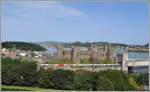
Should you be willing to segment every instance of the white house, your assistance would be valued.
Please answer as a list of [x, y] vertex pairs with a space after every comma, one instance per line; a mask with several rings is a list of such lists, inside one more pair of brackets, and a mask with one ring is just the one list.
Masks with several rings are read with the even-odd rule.
[[22, 52], [20, 53], [19, 54], [19, 55], [25, 57], [27, 54], [28, 53]]

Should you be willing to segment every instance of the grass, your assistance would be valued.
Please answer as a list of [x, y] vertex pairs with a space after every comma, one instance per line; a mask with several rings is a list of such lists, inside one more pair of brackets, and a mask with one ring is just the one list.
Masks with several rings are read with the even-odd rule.
[[90, 59], [81, 59], [80, 62], [82, 64], [91, 64], [91, 63]]
[[39, 92], [43, 91], [47, 92], [49, 91], [56, 92], [60, 92], [64, 90], [62, 90], [48, 89], [41, 88], [37, 87], [33, 87], [19, 86], [12, 86], [2, 85], [1, 87], [2, 91], [41, 91]]
[[67, 60], [52, 60], [54, 61], [49, 61], [48, 64], [71, 64], [71, 61]]
[[97, 63], [102, 64], [113, 64], [113, 62], [109, 60], [105, 59], [103, 60], [102, 60], [99, 62]]
[[[49, 61], [48, 64], [72, 64], [70, 60], [51, 60], [53, 61]], [[114, 63], [106, 59], [104, 60], [100, 60], [99, 59], [98, 64], [112, 64]], [[90, 59], [81, 59], [80, 62], [80, 64], [91, 64], [91, 63]]]

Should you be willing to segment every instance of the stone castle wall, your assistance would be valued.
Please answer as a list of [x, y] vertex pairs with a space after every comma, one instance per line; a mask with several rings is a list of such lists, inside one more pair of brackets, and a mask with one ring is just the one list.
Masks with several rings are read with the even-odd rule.
[[115, 62], [115, 58], [112, 51], [111, 46], [112, 45], [101, 47], [95, 47], [97, 46], [92, 44], [91, 47], [87, 48], [87, 50], [83, 50], [82, 48], [78, 47], [72, 47], [71, 50], [64, 50], [64, 47], [60, 45], [57, 46], [57, 59], [67, 59], [72, 61], [72, 63], [77, 64], [79, 64], [81, 59], [88, 59], [92, 62], [90, 63], [96, 64], [98, 60], [102, 60], [107, 59], [113, 62]]

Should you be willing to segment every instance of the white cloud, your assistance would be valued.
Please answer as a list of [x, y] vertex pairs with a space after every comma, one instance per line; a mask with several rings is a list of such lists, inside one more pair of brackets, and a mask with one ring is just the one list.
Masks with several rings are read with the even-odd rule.
[[[36, 16], [34, 17], [39, 16], [46, 17], [44, 16], [57, 17], [69, 17], [84, 16], [85, 18], [86, 14], [84, 12], [78, 9], [68, 6], [65, 5], [60, 2], [52, 1], [6, 1], [8, 2], [4, 2], [2, 3], [7, 3], [8, 6], [8, 4], [11, 5], [9, 4], [16, 6], [14, 7], [18, 7], [15, 11], [21, 12], [19, 13], [21, 14], [17, 13], [18, 14], [20, 14], [15, 16], [21, 16], [25, 17], [26, 15], [26, 17], [33, 16], [31, 17]], [[10, 11], [6, 11], [4, 12], [8, 12]]]

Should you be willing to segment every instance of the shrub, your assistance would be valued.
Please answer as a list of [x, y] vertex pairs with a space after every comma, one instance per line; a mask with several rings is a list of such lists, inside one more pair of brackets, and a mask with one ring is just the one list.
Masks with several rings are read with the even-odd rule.
[[139, 75], [137, 79], [137, 83], [140, 85], [147, 85], [148, 87], [149, 83], [149, 73], [143, 73]]
[[15, 60], [8, 58], [2, 58], [2, 84], [9, 85], [17, 85], [34, 86], [36, 84], [36, 80], [35, 79], [37, 66], [35, 62], [33, 61], [27, 62], [29, 61], [22, 61], [19, 59], [15, 59]]
[[38, 83], [40, 87], [48, 88], [61, 89], [67, 89], [68, 90], [73, 88], [73, 72], [72, 71], [59, 69], [60, 70], [56, 70], [49, 72], [51, 71], [47, 71], [41, 72], [38, 80]]
[[135, 90], [136, 88], [136, 84], [135, 79], [136, 79], [139, 85], [148, 85], [148, 74], [142, 74], [137, 77], [132, 76], [122, 72], [123, 71], [111, 70], [107, 70], [98, 72], [93, 72], [81, 70], [76, 71], [64, 70], [60, 69], [56, 70], [45, 70], [41, 68], [40, 71], [35, 71], [37, 70], [37, 66], [35, 62], [33, 61], [23, 61], [19, 59], [2, 58], [2, 84], [5, 85], [10, 85], [29, 86], [36, 86], [44, 88], [60, 89], [67, 90], [81, 90], [86, 91], [90, 90], [92, 91], [97, 90], [102, 91], [113, 90], [117, 91], [130, 90]]
[[51, 86], [56, 89], [72, 89], [73, 87], [73, 72], [72, 71], [59, 69], [60, 70], [55, 70], [52, 72], [51, 79], [51, 84], [52, 82]]
[[74, 75], [74, 90], [96, 90], [96, 76], [97, 76], [96, 72], [92, 72], [80, 70], [78, 71], [76, 71]]
[[97, 90], [102, 91], [113, 91], [114, 89], [114, 85], [113, 84], [109, 79], [99, 76], [97, 80], [97, 85], [96, 86]]
[[38, 72], [38, 76], [36, 77], [38, 77], [37, 82], [37, 86], [41, 87], [42, 88], [51, 88], [51, 82], [50, 78], [51, 74], [51, 71], [46, 70], [42, 69]]
[[129, 76], [121, 71], [115, 70], [104, 70], [106, 71], [101, 71], [99, 72], [99, 76], [102, 76], [110, 80], [110, 82], [111, 80], [114, 86], [116, 91], [132, 90], [136, 90], [135, 89], [134, 87], [130, 85], [128, 77]]
[[136, 81], [137, 79], [137, 75], [135, 74], [128, 74], [128, 78], [130, 86], [131, 87], [135, 89], [139, 88], [138, 87], [138, 85]]

